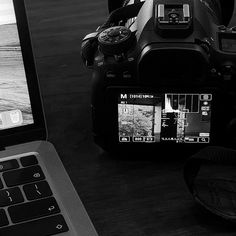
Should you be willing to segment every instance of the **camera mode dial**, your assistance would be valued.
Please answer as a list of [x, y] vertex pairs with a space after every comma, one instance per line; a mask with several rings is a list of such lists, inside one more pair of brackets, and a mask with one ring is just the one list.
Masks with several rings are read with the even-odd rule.
[[125, 52], [127, 52], [134, 42], [134, 36], [130, 29], [127, 28], [123, 26], [114, 26], [116, 27], [111, 27], [101, 32], [98, 37], [98, 41], [101, 51], [106, 55], [114, 55], [121, 54]]

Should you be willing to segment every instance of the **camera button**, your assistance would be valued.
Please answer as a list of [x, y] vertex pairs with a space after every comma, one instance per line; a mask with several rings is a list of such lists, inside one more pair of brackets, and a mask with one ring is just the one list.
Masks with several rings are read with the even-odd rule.
[[231, 31], [234, 33], [236, 33], [236, 26], [235, 26], [231, 28]]
[[108, 79], [112, 79], [116, 78], [116, 74], [112, 71], [108, 71], [106, 74], [106, 76]]
[[123, 71], [123, 78], [126, 79], [131, 79], [132, 77], [131, 73], [129, 71], [125, 71], [124, 73]]
[[129, 57], [128, 60], [129, 62], [133, 62], [135, 59], [133, 57]]
[[224, 25], [221, 25], [217, 28], [221, 31], [226, 31], [227, 29], [228, 28]]

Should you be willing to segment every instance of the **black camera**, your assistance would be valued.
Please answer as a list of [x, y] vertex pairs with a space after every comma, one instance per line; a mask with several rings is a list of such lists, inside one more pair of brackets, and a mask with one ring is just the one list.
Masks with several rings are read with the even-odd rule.
[[230, 20], [225, 18], [222, 4], [217, 0], [157, 0], [135, 1], [126, 1], [122, 7], [112, 11], [107, 21], [94, 32], [84, 38], [82, 44], [82, 57], [86, 65], [93, 69], [92, 82], [92, 102], [93, 129], [95, 141], [106, 150], [130, 148], [144, 149], [148, 147], [182, 148], [197, 149], [207, 145], [234, 145], [233, 140], [235, 133], [236, 99], [236, 6], [232, 3]]

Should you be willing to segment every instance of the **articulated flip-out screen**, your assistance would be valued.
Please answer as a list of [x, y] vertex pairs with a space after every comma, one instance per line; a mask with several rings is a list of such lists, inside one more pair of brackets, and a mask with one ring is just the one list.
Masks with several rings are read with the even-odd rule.
[[118, 122], [119, 142], [122, 143], [132, 142], [139, 143], [165, 143], [169, 142], [174, 143], [210, 143], [210, 130], [211, 122], [212, 94], [208, 94], [160, 93], [120, 93], [118, 99]]

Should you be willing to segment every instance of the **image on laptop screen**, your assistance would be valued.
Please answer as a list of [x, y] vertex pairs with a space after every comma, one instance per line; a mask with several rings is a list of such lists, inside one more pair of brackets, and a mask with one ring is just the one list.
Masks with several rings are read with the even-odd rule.
[[25, 72], [17, 27], [15, 14], [12, 0], [1, 0], [0, 3], [0, 130], [3, 130], [15, 127], [23, 126], [34, 123], [31, 107]]

